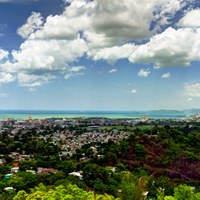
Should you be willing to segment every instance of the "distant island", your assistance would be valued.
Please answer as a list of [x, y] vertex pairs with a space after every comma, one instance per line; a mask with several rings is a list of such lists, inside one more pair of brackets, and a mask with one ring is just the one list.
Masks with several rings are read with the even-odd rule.
[[185, 111], [173, 110], [169, 110], [162, 109], [158, 110], [151, 110], [147, 112], [160, 113], [185, 113]]
[[152, 110], [146, 112], [162, 113], [200, 113], [200, 109], [193, 108], [191, 109], [177, 110], [167, 110], [163, 109], [157, 110]]
[[200, 113], [200, 109], [193, 108], [191, 109], [185, 109], [184, 112], [191, 113]]

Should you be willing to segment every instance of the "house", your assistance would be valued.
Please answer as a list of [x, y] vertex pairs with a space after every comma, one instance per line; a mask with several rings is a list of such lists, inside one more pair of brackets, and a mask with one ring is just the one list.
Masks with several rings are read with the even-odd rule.
[[48, 169], [43, 169], [42, 172], [47, 174], [48, 173], [52, 172], [53, 173], [54, 173], [58, 170], [55, 170], [52, 168]]
[[104, 155], [97, 155], [99, 159], [100, 158], [104, 158], [106, 156]]
[[79, 178], [79, 179], [83, 180], [83, 176], [78, 172], [72, 172], [67, 175], [72, 175]]
[[10, 169], [12, 170], [9, 172], [14, 173], [18, 173], [19, 171], [19, 167], [15, 167]]
[[34, 170], [26, 170], [26, 172], [29, 172], [33, 174], [36, 174], [36, 171]]
[[8, 179], [14, 174], [7, 174], [5, 175], [4, 175], [6, 179]]
[[92, 149], [94, 153], [98, 153], [96, 148], [94, 147], [90, 147], [91, 151]]
[[12, 164], [16, 167], [19, 167], [19, 163], [14, 163]]
[[3, 189], [7, 191], [11, 191], [16, 190], [12, 187], [7, 187]]

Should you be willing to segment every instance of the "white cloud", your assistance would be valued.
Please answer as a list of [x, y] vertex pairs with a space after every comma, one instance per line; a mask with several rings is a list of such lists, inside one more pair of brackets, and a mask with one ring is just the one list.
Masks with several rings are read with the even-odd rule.
[[16, 0], [18, 1], [14, 0], [0, 0], [0, 3], [12, 3], [10, 2], [15, 3], [19, 3], [25, 1], [40, 1], [38, 0]]
[[51, 15], [47, 17], [45, 23], [41, 27], [43, 19], [39, 13], [34, 13], [20, 29], [21, 31], [20, 35], [24, 37], [30, 36], [31, 39], [66, 39], [68, 40], [76, 38], [78, 33], [81, 31], [87, 42], [89, 42], [91, 48], [102, 47], [106, 47], [116, 45], [122, 45], [131, 40], [136, 39], [148, 39], [152, 34], [150, 30], [151, 23], [154, 18], [154, 12], [159, 9], [166, 10], [158, 15], [163, 19], [162, 24], [167, 23], [167, 19], [169, 19], [169, 13], [174, 13], [173, 15], [181, 8], [180, 4], [180, 0], [146, 0], [145, 2], [137, 0], [136, 1], [130, 0], [96, 0], [92, 1], [76, 0], [69, 0], [70, 4], [62, 14], [53, 16]]
[[110, 73], [117, 72], [117, 70], [115, 69], [113, 69], [107, 72]]
[[153, 69], [154, 68], [155, 69], [159, 69], [161, 67], [158, 65], [154, 65]]
[[9, 95], [5, 93], [0, 93], [0, 97], [7, 97]]
[[37, 86], [40, 86], [44, 83], [41, 81], [36, 81], [38, 82], [30, 83], [23, 83], [18, 86], [34, 87]]
[[0, 2], [6, 3], [13, 2], [13, 0], [0, 0]]
[[69, 77], [78, 76], [83, 76], [85, 74], [83, 73], [73, 73], [69, 74], [66, 74], [64, 78], [67, 79], [71, 78]]
[[[200, 29], [177, 29], [169, 28], [162, 33], [151, 37], [157, 30], [156, 26], [169, 24], [169, 20], [184, 6], [183, 0], [148, 0], [144, 1], [136, 0], [95, 0], [91, 1], [85, 0], [66, 0], [68, 3], [63, 13], [55, 15], [50, 15], [44, 20], [40, 13], [33, 12], [24, 25], [22, 25], [16, 32], [27, 40], [21, 45], [18, 51], [14, 50], [11, 52], [12, 60], [8, 60], [4, 64], [0, 64], [0, 69], [6, 73], [18, 73], [19, 85], [28, 86], [42, 85], [43, 83], [47, 83], [50, 78], [47, 74], [55, 72], [66, 73], [65, 78], [69, 78], [73, 76], [83, 75], [85, 73], [74, 73], [86, 68], [82, 66], [72, 67], [74, 61], [76, 61], [87, 53], [88, 58], [92, 58], [95, 61], [102, 59], [113, 65], [117, 60], [126, 58], [133, 63], [145, 63], [143, 64], [155, 63], [157, 67], [168, 66], [188, 66], [192, 60], [200, 60]], [[129, 42], [136, 40], [140, 41], [150, 38], [150, 41], [142, 45], [136, 45]], [[8, 52], [0, 49], [0, 60], [8, 57]], [[150, 71], [142, 69], [137, 75], [147, 77]], [[155, 22], [155, 29], [151, 32], [150, 27]], [[109, 73], [116, 72], [111, 70]]]
[[137, 93], [136, 89], [134, 89], [130, 92], [133, 93]]
[[50, 73], [42, 75], [26, 74], [20, 73], [19, 72], [18, 77], [19, 86], [26, 86], [31, 87], [36, 86], [40, 86], [44, 83], [48, 83], [48, 81], [52, 79], [56, 79], [58, 77], [48, 74]]
[[154, 16], [154, 22], [156, 22], [153, 33], [154, 31], [155, 33], [158, 29], [159, 31], [161, 30], [161, 26], [167, 24], [171, 24], [170, 19], [172, 19], [178, 11], [182, 9], [190, 0], [184, 0], [186, 1], [178, 0], [168, 0], [168, 1], [159, 7], [157, 6], [154, 12], [157, 13]]
[[4, 83], [13, 82], [16, 78], [17, 77], [10, 74], [11, 73], [0, 72], [0, 83]]
[[166, 78], [170, 77], [170, 73], [166, 73], [162, 75], [162, 78]]
[[17, 32], [20, 36], [24, 38], [28, 38], [28, 36], [36, 30], [40, 29], [41, 28], [43, 23], [43, 19], [40, 13], [32, 12], [32, 14], [27, 20], [26, 24], [25, 24], [17, 30]]
[[29, 91], [36, 91], [36, 89], [34, 88], [30, 88]]
[[94, 3], [86, 3], [85, 1], [81, 1], [75, 0], [77, 1], [72, 1], [70, 6], [66, 7], [65, 11], [60, 15], [54, 15], [56, 16], [49, 15], [46, 19], [44, 25], [30, 35], [31, 40], [32, 39], [64, 39], [68, 40], [75, 39], [79, 33], [79, 31], [83, 31], [87, 28], [89, 28], [90, 20], [88, 11], [89, 12], [90, 10], [89, 5]]
[[50, 72], [59, 71], [65, 71], [66, 69], [70, 69], [67, 63], [73, 62], [79, 57], [83, 56], [84, 52], [87, 51], [87, 46], [84, 40], [78, 37], [77, 39], [71, 41], [61, 40], [26, 40], [20, 47], [19, 51], [12, 50], [12, 55], [14, 59], [14, 62], [7, 61], [7, 62], [1, 65], [4, 71], [11, 72], [29, 74], [42, 74]]
[[4, 58], [8, 57], [9, 53], [8, 51], [4, 51], [3, 49], [0, 49], [0, 60], [2, 60]]
[[72, 66], [71, 71], [76, 72], [77, 72], [83, 69], [85, 70], [87, 69], [83, 66], [75, 66], [77, 67], [73, 67]]
[[141, 69], [138, 74], [138, 76], [143, 77], [147, 77], [150, 73], [149, 69], [146, 70], [146, 71], [143, 69]]
[[191, 61], [200, 60], [200, 29], [193, 29], [189, 28], [185, 29], [180, 29], [176, 30], [172, 28], [168, 28], [162, 33], [155, 36], [151, 38], [149, 42], [143, 45], [138, 46], [138, 47], [129, 57], [129, 61], [133, 63], [142, 63], [147, 64], [152, 63], [156, 63], [156, 65], [161, 67], [166, 66], [189, 66]]
[[74, 73], [76, 74], [72, 74], [72, 76], [82, 76], [86, 73]]
[[200, 9], [195, 9], [197, 10], [192, 10], [186, 13], [186, 14], [177, 24], [177, 26], [186, 27], [200, 27]]
[[119, 59], [121, 59], [129, 57], [132, 52], [138, 47], [133, 44], [126, 44], [122, 46], [116, 46], [108, 48], [99, 49], [95, 49], [87, 52], [88, 56], [93, 58], [93, 60], [97, 61], [102, 59], [107, 61], [108, 63], [113, 64]]
[[200, 83], [195, 83], [197, 84], [185, 84], [184, 89], [185, 87], [185, 94], [192, 97], [200, 97]]
[[187, 102], [188, 100], [188, 102], [194, 100], [192, 98], [188, 98]]
[[135, 63], [145, 63], [143, 64], [155, 63], [154, 69], [157, 69], [161, 67], [168, 66], [190, 66], [191, 61], [200, 61], [200, 28], [192, 29], [194, 28], [181, 28], [177, 30], [170, 27], [163, 32], [152, 37], [148, 43], [141, 45], [128, 44], [120, 46], [116, 46], [109, 48], [105, 48], [94, 50], [88, 52], [88, 56], [93, 58], [94, 61], [103, 59], [107, 61], [108, 63], [113, 64], [119, 59], [124, 58], [128, 58], [130, 62]]
[[67, 79], [68, 79], [72, 76], [70, 74], [66, 74], [64, 78]]

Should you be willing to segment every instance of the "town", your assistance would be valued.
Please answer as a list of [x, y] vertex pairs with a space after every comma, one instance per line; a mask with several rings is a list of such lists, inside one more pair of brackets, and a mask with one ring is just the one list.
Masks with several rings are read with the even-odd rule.
[[[169, 133], [179, 131], [183, 134], [193, 133], [195, 131], [200, 131], [199, 127], [200, 123], [199, 118], [197, 114], [190, 118], [178, 119], [149, 119], [147, 113], [145, 116], [135, 119], [113, 119], [97, 117], [85, 118], [87, 117], [73, 118], [60, 118], [34, 119], [30, 116], [23, 120], [16, 120], [9, 117], [0, 121], [0, 125], [1, 129], [0, 133], [0, 171], [1, 175], [0, 186], [0, 190], [6, 192], [15, 192], [20, 190], [24, 187], [30, 187], [30, 185], [24, 186], [20, 186], [13, 183], [16, 176], [23, 174], [24, 177], [26, 173], [30, 174], [41, 181], [41, 176], [58, 176], [57, 180], [61, 174], [62, 179], [68, 177], [73, 177], [93, 188], [96, 182], [91, 184], [87, 179], [88, 174], [86, 170], [87, 165], [92, 166], [95, 162], [96, 167], [102, 167], [101, 170], [109, 169], [110, 173], [114, 173], [125, 170], [130, 173], [132, 168], [129, 163], [132, 159], [127, 151], [128, 147], [128, 142], [133, 136], [136, 140], [159, 141], [161, 137], [167, 137], [161, 132], [171, 130]], [[140, 160], [143, 156], [144, 151], [144, 147], [141, 142], [138, 146], [139, 157], [135, 157]], [[116, 191], [109, 192], [116, 197]], [[52, 184], [46, 180], [46, 185]], [[199, 137], [198, 132], [194, 137]], [[121, 162], [121, 155], [123, 158], [123, 162]], [[165, 162], [158, 161], [165, 165]], [[116, 150], [121, 148], [126, 150]], [[148, 159], [152, 157], [149, 155]]]

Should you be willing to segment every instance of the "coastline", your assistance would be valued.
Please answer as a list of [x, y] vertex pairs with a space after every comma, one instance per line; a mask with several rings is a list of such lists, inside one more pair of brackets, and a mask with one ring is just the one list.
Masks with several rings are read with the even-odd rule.
[[83, 117], [87, 118], [96, 117], [100, 117], [112, 119], [135, 119], [145, 115], [146, 114], [148, 114], [150, 119], [172, 119], [191, 118], [189, 117], [193, 115], [193, 113], [166, 113], [146, 112], [134, 113], [130, 111], [131, 112], [122, 111], [116, 112], [118, 111], [83, 111], [85, 112], [79, 111], [12, 111], [0, 111], [0, 120], [3, 120], [4, 117], [7, 118], [9, 117], [15, 119], [22, 119], [20, 120], [27, 119], [31, 115], [32, 118], [35, 119], [57, 118], [78, 118]]

